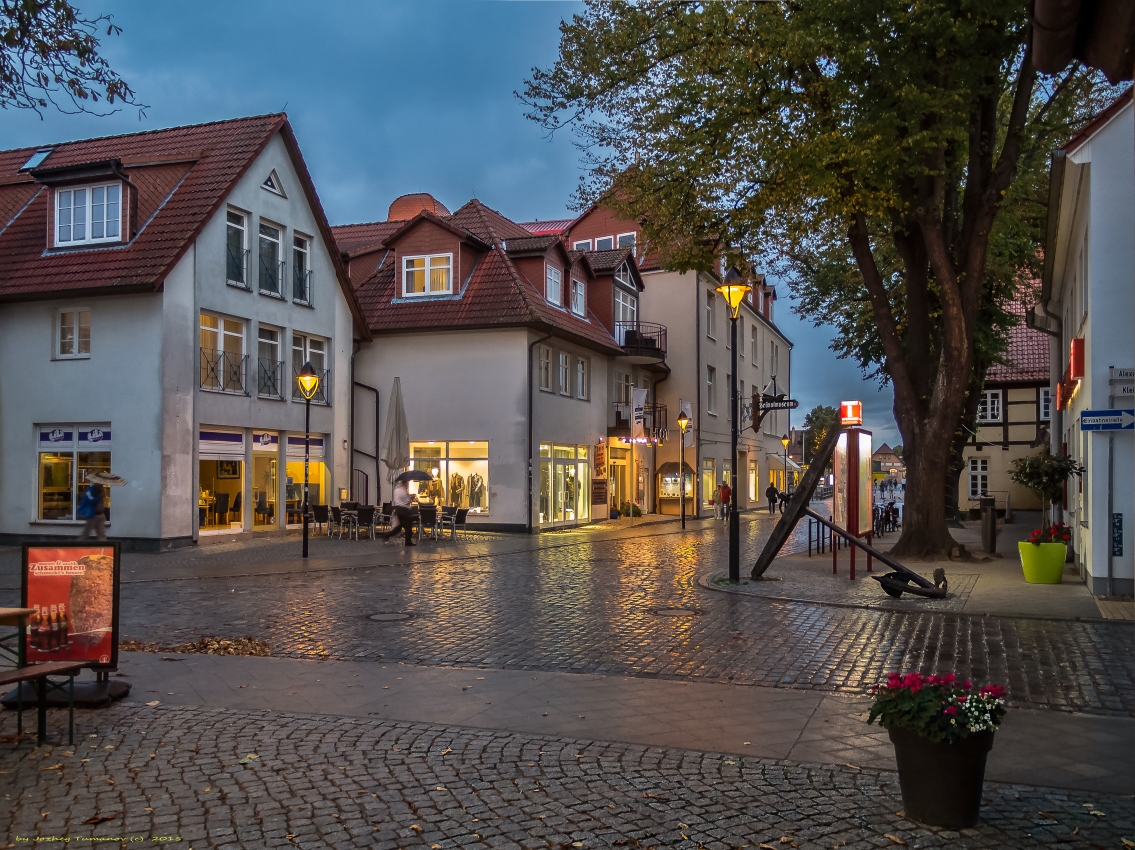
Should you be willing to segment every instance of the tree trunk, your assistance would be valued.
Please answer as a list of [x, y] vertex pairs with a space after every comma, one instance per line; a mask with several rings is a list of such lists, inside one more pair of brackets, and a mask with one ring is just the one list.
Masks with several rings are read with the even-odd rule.
[[945, 508], [945, 487], [949, 464], [953, 422], [918, 420], [913, 415], [901, 416], [896, 404], [896, 415], [904, 440], [904, 458], [907, 462], [902, 531], [900, 538], [892, 550], [893, 555], [934, 559], [944, 557], [956, 544], [947, 528]]

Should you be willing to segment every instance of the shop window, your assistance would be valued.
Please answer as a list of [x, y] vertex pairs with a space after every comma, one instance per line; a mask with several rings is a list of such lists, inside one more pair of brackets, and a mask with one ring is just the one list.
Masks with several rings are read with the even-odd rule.
[[587, 446], [550, 444], [541, 444], [540, 461], [540, 505], [538, 522], [542, 526], [551, 527], [564, 524], [574, 524], [589, 521], [591, 517], [590, 491], [591, 483], [590, 450]]
[[[75, 520], [77, 503], [89, 485], [88, 476], [97, 471], [109, 472], [111, 465], [111, 431], [109, 425], [85, 425], [68, 424], [38, 426], [38, 463], [37, 518], [41, 520]], [[109, 510], [111, 488], [106, 488], [104, 496]]]
[[472, 513], [487, 514], [489, 510], [489, 472], [488, 463], [489, 445], [487, 441], [438, 441], [410, 442], [410, 468], [426, 472], [431, 476], [429, 481], [418, 482], [411, 490], [420, 503], [466, 508]]
[[244, 462], [236, 457], [220, 459], [199, 459], [199, 526], [200, 530], [230, 531], [243, 529], [243, 490]]
[[403, 276], [402, 297], [417, 297], [448, 294], [452, 293], [452, 272], [453, 254], [447, 253], [434, 255], [408, 256], [403, 258]]
[[264, 453], [257, 453], [254, 446], [252, 491], [253, 505], [253, 527], [274, 527], [277, 523], [276, 509], [278, 490], [277, 457]]
[[711, 509], [716, 500], [717, 494], [716, 465], [715, 459], [703, 457], [701, 475], [702, 505], [703, 509]]
[[748, 470], [748, 499], [751, 503], [755, 503], [758, 499], [758, 487], [759, 481], [757, 460], [750, 460]]
[[56, 191], [56, 246], [66, 246], [119, 240], [120, 234], [121, 184], [115, 183], [104, 185]]
[[90, 310], [73, 310], [69, 309], [58, 311], [57, 336], [57, 359], [87, 358], [90, 354]]
[[552, 353], [551, 349], [545, 346], [539, 346], [539, 386], [541, 390], [552, 391], [551, 366], [551, 359]]

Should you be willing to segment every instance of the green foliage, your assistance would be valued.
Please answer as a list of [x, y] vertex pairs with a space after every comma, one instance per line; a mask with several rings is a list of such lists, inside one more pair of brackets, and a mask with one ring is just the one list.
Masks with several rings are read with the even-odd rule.
[[643, 515], [640, 507], [636, 504], [624, 501], [619, 510], [620, 514], [625, 517], [640, 517]]
[[1034, 492], [1041, 500], [1054, 504], [1059, 503], [1062, 499], [1064, 485], [1071, 477], [1082, 474], [1083, 468], [1072, 457], [1052, 455], [1047, 450], [1040, 454], [1016, 459], [1011, 463], [1010, 479]]
[[138, 105], [134, 92], [99, 53], [99, 34], [105, 25], [107, 36], [121, 33], [108, 15], [85, 17], [67, 0], [0, 0], [0, 108], [25, 108], [38, 112], [50, 104], [64, 112], [92, 112], [91, 105], [103, 100], [109, 105], [120, 103]]
[[806, 454], [806, 459], [814, 458], [819, 446], [832, 428], [839, 428], [839, 413], [835, 408], [823, 405], [817, 405], [804, 418], [804, 435]]

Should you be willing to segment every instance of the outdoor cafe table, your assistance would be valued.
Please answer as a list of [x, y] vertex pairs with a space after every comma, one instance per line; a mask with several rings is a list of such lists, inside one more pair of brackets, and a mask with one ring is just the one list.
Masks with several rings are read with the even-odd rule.
[[[0, 638], [0, 657], [7, 656], [17, 663], [19, 658], [18, 645], [22, 619], [35, 612], [33, 608], [0, 608], [0, 625], [16, 627], [16, 631]], [[14, 646], [8, 646], [9, 641]]]

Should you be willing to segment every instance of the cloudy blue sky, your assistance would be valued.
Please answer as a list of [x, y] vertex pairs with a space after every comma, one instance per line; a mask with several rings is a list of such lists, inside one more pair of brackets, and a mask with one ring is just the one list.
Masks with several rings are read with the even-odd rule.
[[[0, 123], [0, 149], [286, 110], [294, 127], [329, 218], [334, 224], [382, 219], [392, 198], [407, 192], [429, 191], [453, 210], [473, 196], [516, 220], [568, 217], [567, 203], [580, 175], [579, 155], [566, 135], [549, 139], [525, 117], [515, 95], [533, 66], [549, 66], [556, 57], [559, 21], [579, 10], [579, 3], [484, 0], [389, 0], [382, 2], [293, 2], [289, 0], [226, 2], [156, 3], [139, 0], [82, 0], [79, 7], [88, 14], [110, 13], [124, 32], [105, 40], [104, 53], [149, 106], [142, 118], [131, 108], [109, 117], [5, 112]], [[803, 409], [860, 397], [877, 440], [897, 440], [889, 392], [863, 381], [855, 365], [837, 360], [828, 348], [830, 328], [815, 328], [791, 314], [783, 296], [776, 319], [793, 341], [793, 390]]]

